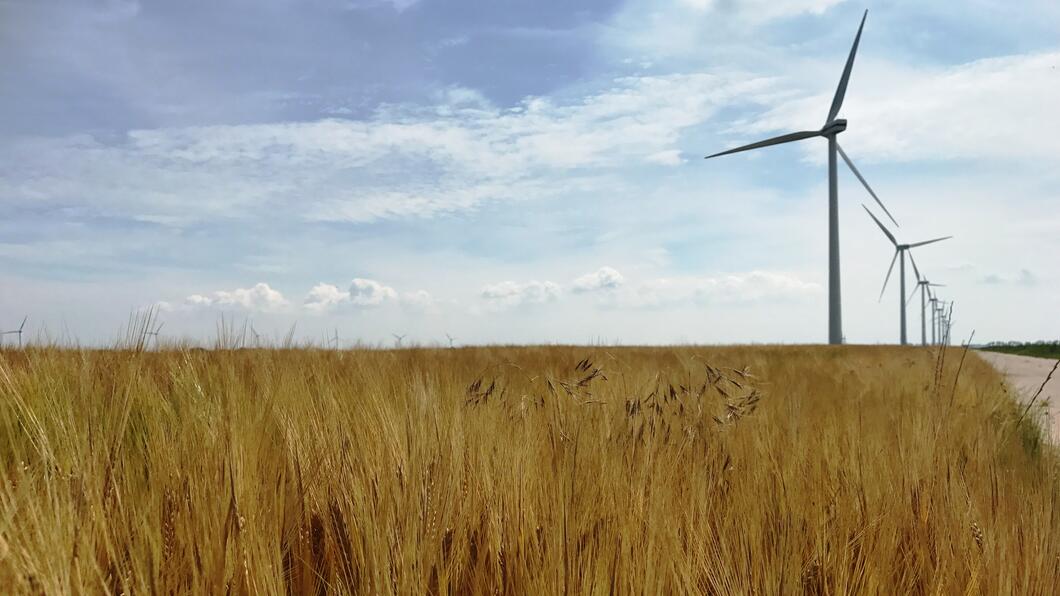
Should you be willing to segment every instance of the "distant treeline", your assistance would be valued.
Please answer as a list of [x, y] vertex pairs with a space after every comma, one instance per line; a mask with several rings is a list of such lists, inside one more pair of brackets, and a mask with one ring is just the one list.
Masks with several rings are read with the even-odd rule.
[[1060, 358], [1060, 340], [1053, 340], [1049, 341], [1025, 342], [992, 342], [979, 347], [980, 349], [990, 351], [1019, 355], [1047, 358]]

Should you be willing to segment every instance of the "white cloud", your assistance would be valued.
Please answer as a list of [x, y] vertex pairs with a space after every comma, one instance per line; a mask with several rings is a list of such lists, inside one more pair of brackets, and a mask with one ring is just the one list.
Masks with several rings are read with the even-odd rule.
[[323, 312], [335, 307], [349, 300], [350, 292], [341, 290], [335, 285], [323, 283], [319, 283], [310, 290], [303, 302], [305, 308], [313, 312]]
[[369, 307], [379, 306], [386, 302], [396, 300], [398, 296], [397, 291], [392, 288], [374, 280], [359, 278], [355, 278], [351, 283], [349, 290], [349, 300], [353, 305]]
[[401, 295], [401, 303], [420, 310], [431, 310], [435, 305], [435, 301], [432, 295], [425, 290], [416, 290], [418, 291], [406, 292]]
[[1023, 268], [1015, 275], [1010, 276], [995, 273], [991, 273], [984, 276], [979, 280], [982, 284], [993, 285], [1010, 284], [1026, 286], [1033, 286], [1038, 284], [1038, 277], [1028, 269]]
[[685, 6], [699, 12], [726, 12], [735, 14], [743, 18], [758, 22], [808, 13], [815, 14], [821, 14], [830, 8], [843, 2], [845, 0], [738, 0], [734, 1], [714, 0], [678, 0], [678, 4]]
[[[606, 26], [601, 28], [598, 43], [612, 53], [624, 57], [627, 63], [666, 64], [673, 58], [683, 59], [713, 55], [728, 64], [736, 64], [735, 58], [760, 58], [771, 38], [761, 30], [777, 20], [809, 14], [819, 16], [845, 0], [673, 0], [666, 2], [655, 0], [627, 0]], [[790, 46], [785, 46], [786, 63], [790, 65], [792, 54]]]
[[[983, 159], [1055, 163], [1060, 155], [1060, 120], [1055, 118], [1053, 106], [1060, 105], [1060, 81], [1056, 68], [1060, 61], [1060, 52], [1052, 51], [986, 59], [947, 68], [914, 68], [872, 61], [860, 61], [842, 115], [850, 120], [850, 127], [841, 142], [856, 161], [911, 161], [949, 159]], [[744, 127], [750, 133], [801, 130], [818, 126], [835, 90], [828, 88], [820, 94], [781, 103]], [[813, 141], [805, 143], [807, 154], [814, 161], [823, 161], [826, 151]]]
[[576, 293], [590, 292], [602, 290], [614, 290], [620, 287], [625, 281], [623, 276], [616, 270], [610, 267], [605, 266], [596, 271], [579, 277], [572, 282], [572, 290]]
[[[194, 294], [189, 296], [185, 299], [185, 306], [193, 308], [200, 307], [225, 309], [232, 308], [250, 311], [273, 312], [283, 309], [288, 303], [281, 293], [273, 289], [267, 283], [258, 283], [250, 288], [238, 288], [230, 291], [220, 290], [207, 295]], [[165, 308], [169, 303], [160, 303], [161, 307]]]
[[491, 308], [498, 309], [511, 308], [526, 305], [541, 304], [554, 301], [560, 296], [562, 290], [559, 285], [549, 281], [531, 281], [524, 283], [519, 283], [512, 281], [504, 281], [499, 283], [488, 285], [482, 289], [480, 295]]
[[420, 310], [431, 310], [435, 304], [433, 296], [424, 289], [401, 293], [393, 288], [375, 280], [356, 277], [345, 291], [332, 284], [320, 283], [313, 287], [304, 300], [304, 307], [311, 312], [322, 313], [344, 305], [366, 308], [380, 307], [386, 304], [397, 303]]
[[593, 178], [621, 166], [675, 166], [683, 162], [677, 145], [682, 132], [707, 120], [721, 106], [769, 90], [771, 82], [738, 75], [678, 74], [614, 79], [605, 90], [574, 99], [529, 98], [510, 110], [491, 107], [476, 91], [452, 87], [435, 106], [385, 105], [369, 120], [328, 119], [306, 122], [135, 130], [114, 142], [83, 135], [60, 138], [19, 138], [0, 144], [0, 192], [10, 204], [47, 208], [74, 208], [87, 213], [177, 225], [205, 220], [273, 218], [360, 222], [470, 210], [487, 201], [522, 200], [555, 195], [592, 184]]
[[789, 274], [761, 271], [753, 271], [713, 277], [684, 277], [660, 278], [641, 282], [622, 295], [616, 304], [634, 307], [661, 307], [687, 303], [739, 303], [760, 301], [793, 299], [811, 296], [820, 292], [820, 286]]

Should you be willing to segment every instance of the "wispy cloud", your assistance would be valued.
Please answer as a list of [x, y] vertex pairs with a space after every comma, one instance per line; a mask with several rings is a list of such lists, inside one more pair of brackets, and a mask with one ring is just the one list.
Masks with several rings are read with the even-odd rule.
[[986, 275], [979, 279], [980, 283], [988, 285], [1011, 285], [1034, 286], [1039, 282], [1038, 277], [1028, 269], [1024, 268], [1014, 275], [1005, 275], [997, 273], [991, 273]]
[[86, 213], [176, 225], [203, 220], [295, 217], [313, 220], [365, 222], [386, 218], [420, 216], [472, 209], [486, 201], [517, 200], [563, 193], [614, 167], [652, 163], [669, 167], [682, 162], [677, 142], [682, 131], [705, 121], [722, 105], [769, 87], [768, 81], [697, 74], [617, 78], [605, 90], [576, 99], [530, 98], [510, 110], [491, 107], [466, 89], [452, 89], [438, 105], [394, 105], [381, 107], [369, 121], [330, 119], [310, 122], [136, 130], [113, 142], [85, 135], [52, 139], [18, 139], [0, 147], [0, 191], [12, 205], [58, 208], [76, 207]]
[[498, 310], [523, 306], [541, 304], [555, 301], [560, 297], [562, 290], [558, 284], [548, 281], [535, 281], [523, 282], [505, 281], [485, 286], [480, 293], [481, 298], [486, 302], [489, 308]]
[[[867, 161], [914, 161], [948, 159], [988, 159], [1008, 162], [1027, 161], [1055, 163], [1060, 155], [1060, 122], [1054, 117], [1052, 107], [1060, 104], [1060, 80], [1057, 76], [1060, 52], [1048, 51], [985, 59], [952, 67], [916, 68], [869, 60], [858, 65], [857, 84], [852, 87], [844, 107], [844, 116], [851, 120], [851, 133], [842, 140], [855, 158]], [[751, 134], [811, 128], [819, 124], [824, 109], [831, 103], [832, 88], [814, 96], [785, 101], [745, 124], [744, 133]], [[825, 153], [807, 145], [807, 155], [814, 161], [823, 161]]]
[[789, 300], [806, 298], [819, 294], [822, 288], [817, 284], [805, 281], [794, 275], [774, 272], [754, 271], [718, 276], [689, 276], [651, 279], [637, 284], [620, 297], [618, 304], [633, 307], [654, 308], [680, 304], [732, 303], [746, 303], [770, 300]]

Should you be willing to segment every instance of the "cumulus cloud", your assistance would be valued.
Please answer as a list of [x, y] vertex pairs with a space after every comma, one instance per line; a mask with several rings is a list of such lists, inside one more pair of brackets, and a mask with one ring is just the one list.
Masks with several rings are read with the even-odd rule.
[[304, 300], [304, 307], [311, 312], [321, 313], [345, 305], [366, 308], [374, 308], [390, 303], [398, 303], [411, 307], [425, 310], [434, 306], [434, 300], [431, 294], [425, 290], [419, 290], [402, 293], [393, 288], [375, 280], [362, 278], [354, 278], [346, 291], [331, 284], [321, 283], [313, 287]]
[[349, 287], [349, 301], [353, 304], [359, 306], [373, 307], [381, 305], [386, 302], [394, 300], [398, 297], [397, 291], [392, 288], [374, 280], [359, 278], [355, 278]]
[[504, 281], [499, 283], [488, 285], [481, 290], [480, 295], [491, 308], [497, 309], [512, 308], [525, 305], [541, 304], [554, 301], [559, 298], [562, 290], [558, 284], [548, 281], [541, 282], [537, 281], [531, 281], [524, 283], [519, 283], [512, 281]]
[[625, 281], [623, 276], [616, 270], [610, 267], [605, 266], [594, 272], [583, 275], [574, 280], [571, 285], [572, 291], [576, 293], [581, 293], [598, 291], [603, 290], [614, 290], [620, 287]]
[[[213, 308], [226, 309], [230, 308], [250, 311], [271, 312], [281, 310], [289, 303], [280, 292], [273, 289], [266, 283], [258, 283], [249, 288], [238, 288], [230, 291], [220, 290], [206, 295], [194, 294], [187, 297], [184, 303], [186, 307], [195, 308]], [[160, 303], [161, 306], [168, 303]]]
[[343, 291], [333, 284], [319, 283], [310, 290], [303, 302], [306, 309], [315, 312], [323, 312], [335, 307], [344, 302], [349, 300], [350, 295], [348, 291]]

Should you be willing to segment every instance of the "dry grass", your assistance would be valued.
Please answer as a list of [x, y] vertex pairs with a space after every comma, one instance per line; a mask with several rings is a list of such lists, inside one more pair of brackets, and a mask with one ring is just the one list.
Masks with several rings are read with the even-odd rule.
[[993, 370], [970, 354], [952, 391], [959, 355], [951, 351], [938, 374], [933, 351], [895, 348], [568, 348], [558, 347], [388, 351], [258, 350], [79, 351], [48, 348], [0, 352], [0, 586], [17, 593], [448, 593], [709, 593], [1056, 594], [1060, 572], [1060, 530], [1056, 458], [1029, 421], [1015, 425], [1018, 414]]

